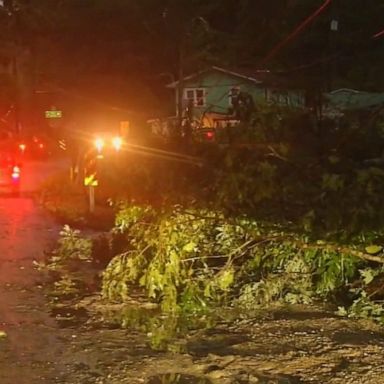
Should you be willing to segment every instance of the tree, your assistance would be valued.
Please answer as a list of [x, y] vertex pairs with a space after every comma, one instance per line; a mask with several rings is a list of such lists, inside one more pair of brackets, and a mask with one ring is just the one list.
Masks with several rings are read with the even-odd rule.
[[[90, 118], [102, 110], [107, 114], [117, 110], [129, 110], [149, 115], [156, 114], [171, 98], [165, 97], [163, 73], [172, 73], [175, 78], [190, 73], [212, 64], [237, 68], [258, 69], [266, 54], [322, 3], [318, 0], [144, 0], [139, 2], [131, 0], [64, 0], [57, 2], [46, 0], [5, 0], [0, 12], [1, 47], [16, 47], [25, 64], [19, 75], [24, 73], [23, 88], [33, 88], [34, 84], [65, 91], [72, 105], [81, 104], [81, 112], [87, 104]], [[266, 65], [273, 70], [286, 71], [302, 87], [324, 89], [346, 86], [355, 88], [379, 90], [384, 87], [384, 80], [381, 75], [381, 62], [384, 57], [382, 46], [384, 39], [372, 39], [373, 34], [382, 29], [383, 5], [374, 0], [367, 0], [362, 8], [360, 0], [334, 0], [331, 7], [319, 16], [293, 40], [279, 51]], [[331, 19], [338, 19], [338, 31], [329, 31]]]

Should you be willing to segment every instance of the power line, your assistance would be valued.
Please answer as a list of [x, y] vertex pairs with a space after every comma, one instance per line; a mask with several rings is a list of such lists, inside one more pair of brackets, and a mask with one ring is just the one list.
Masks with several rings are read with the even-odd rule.
[[384, 36], [384, 30], [381, 31], [377, 33], [372, 36], [372, 39], [378, 38]]
[[266, 56], [261, 62], [261, 66], [262, 66], [273, 57], [290, 41], [294, 38], [302, 31], [328, 7], [331, 4], [332, 0], [326, 0], [315, 12], [308, 17], [302, 22], [284, 39], [275, 46]]
[[[331, 55], [317, 59], [309, 63], [300, 65], [295, 67], [286, 69], [286, 70], [278, 71], [275, 73], [288, 73], [296, 71], [304, 70], [308, 68], [314, 67], [328, 62], [344, 60], [350, 56], [352, 52], [343, 52], [342, 53], [340, 49], [339, 52], [334, 53]], [[371, 39], [375, 39], [377, 38], [384, 37], [384, 30], [380, 30], [382, 31], [378, 32], [371, 36]], [[367, 49], [359, 49], [359, 57], [368, 56], [371, 52], [368, 52]]]

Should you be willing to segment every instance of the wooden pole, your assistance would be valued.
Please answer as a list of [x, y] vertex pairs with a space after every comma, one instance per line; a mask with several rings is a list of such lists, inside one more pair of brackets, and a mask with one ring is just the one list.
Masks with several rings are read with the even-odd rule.
[[94, 213], [95, 209], [95, 187], [93, 186], [89, 186], [89, 209], [90, 213]]

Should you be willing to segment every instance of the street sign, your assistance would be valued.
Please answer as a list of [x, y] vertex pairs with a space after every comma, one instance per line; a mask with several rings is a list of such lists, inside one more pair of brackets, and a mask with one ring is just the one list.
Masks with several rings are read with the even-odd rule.
[[45, 118], [49, 119], [53, 119], [62, 118], [62, 111], [58, 110], [49, 110], [45, 111]]
[[85, 176], [84, 181], [84, 185], [87, 186], [91, 186], [93, 187], [98, 186], [98, 181], [96, 177], [96, 174], [90, 174], [92, 175]]
[[60, 139], [59, 141], [59, 145], [60, 149], [64, 150], [64, 152], [67, 148], [66, 141], [64, 139]]

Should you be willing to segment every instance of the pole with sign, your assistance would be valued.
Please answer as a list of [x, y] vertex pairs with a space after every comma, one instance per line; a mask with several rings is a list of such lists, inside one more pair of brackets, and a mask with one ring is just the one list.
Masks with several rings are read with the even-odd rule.
[[96, 173], [90, 175], [86, 175], [84, 179], [84, 184], [87, 188], [88, 186], [89, 204], [89, 209], [90, 213], [93, 213], [95, 209], [95, 187], [98, 186], [98, 181], [96, 178]]
[[[84, 186], [88, 187], [89, 203], [89, 209], [90, 213], [93, 213], [95, 209], [95, 189], [98, 185], [97, 170], [97, 158], [93, 157], [86, 159], [86, 165], [84, 171]], [[89, 155], [91, 155], [90, 152]]]

